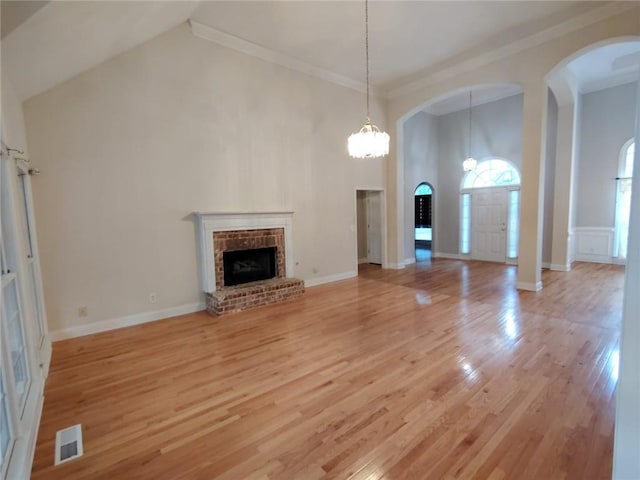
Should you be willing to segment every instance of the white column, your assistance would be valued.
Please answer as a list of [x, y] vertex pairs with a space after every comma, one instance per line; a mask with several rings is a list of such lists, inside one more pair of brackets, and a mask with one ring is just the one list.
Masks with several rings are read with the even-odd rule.
[[524, 86], [523, 124], [520, 230], [517, 289], [536, 291], [542, 289], [541, 275], [542, 253], [542, 229], [544, 189], [544, 157], [546, 137], [547, 99], [548, 91], [545, 82], [541, 80], [534, 85]]
[[576, 165], [578, 133], [577, 128], [579, 122], [578, 115], [578, 101], [558, 107], [556, 158], [552, 241], [551, 262], [551, 270], [566, 271], [570, 270], [571, 254], [572, 211], [574, 207], [572, 203], [574, 184], [574, 170]]
[[387, 264], [382, 268], [400, 269], [404, 268], [404, 260], [405, 256], [404, 247], [404, 160], [403, 118], [394, 125], [390, 125], [390, 154], [385, 158], [386, 168], [386, 177], [385, 181], [387, 189]]
[[634, 163], [634, 175], [632, 181], [632, 190], [626, 271], [620, 355], [619, 379], [617, 389], [617, 403], [614, 447], [613, 480], [640, 479], [640, 294], [640, 223], [640, 150], [638, 143], [640, 136], [640, 82], [638, 82], [636, 105], [636, 126], [635, 133], [636, 145]]

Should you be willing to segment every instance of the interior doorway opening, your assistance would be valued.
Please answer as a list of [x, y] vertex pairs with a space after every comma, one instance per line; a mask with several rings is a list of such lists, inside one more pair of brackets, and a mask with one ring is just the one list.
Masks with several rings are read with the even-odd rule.
[[433, 239], [433, 197], [434, 191], [432, 186], [426, 182], [422, 182], [416, 188], [414, 192], [414, 238], [416, 262], [430, 261], [432, 255]]
[[384, 199], [382, 190], [356, 190], [356, 224], [357, 252], [358, 264], [371, 264], [380, 266], [384, 266]]

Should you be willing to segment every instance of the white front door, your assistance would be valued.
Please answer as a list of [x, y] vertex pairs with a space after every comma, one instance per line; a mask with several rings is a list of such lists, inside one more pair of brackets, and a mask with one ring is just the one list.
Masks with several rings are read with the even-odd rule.
[[494, 187], [490, 188], [474, 189], [472, 197], [472, 229], [471, 234], [472, 240], [471, 257], [476, 260], [499, 262], [505, 262], [506, 258], [507, 202], [507, 189], [503, 187]]
[[367, 257], [369, 263], [382, 264], [382, 221], [381, 217], [382, 213], [382, 192], [376, 191], [368, 191], [366, 195], [367, 197], [367, 205], [366, 209], [367, 213]]

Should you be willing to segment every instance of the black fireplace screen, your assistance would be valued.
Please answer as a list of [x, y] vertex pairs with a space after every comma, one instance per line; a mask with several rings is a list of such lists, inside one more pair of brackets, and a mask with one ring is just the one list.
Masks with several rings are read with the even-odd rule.
[[227, 286], [237, 285], [272, 278], [276, 276], [276, 247], [223, 252], [224, 284]]

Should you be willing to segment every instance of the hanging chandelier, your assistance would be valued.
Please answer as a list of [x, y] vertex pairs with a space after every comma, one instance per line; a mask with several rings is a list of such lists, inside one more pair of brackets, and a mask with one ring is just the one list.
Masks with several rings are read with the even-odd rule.
[[389, 153], [389, 144], [390, 138], [387, 133], [379, 130], [379, 128], [371, 123], [370, 118], [369, 83], [369, 53], [368, 30], [368, 0], [365, 0], [365, 42], [366, 64], [366, 109], [367, 111], [365, 123], [359, 131], [349, 136], [348, 141], [348, 151], [350, 156], [356, 158], [374, 158], [384, 156]]
[[467, 158], [463, 162], [463, 171], [467, 172], [475, 169], [477, 163], [476, 159], [471, 156], [471, 147], [472, 125], [472, 89], [470, 89], [469, 94], [469, 114], [468, 137], [468, 145]]

